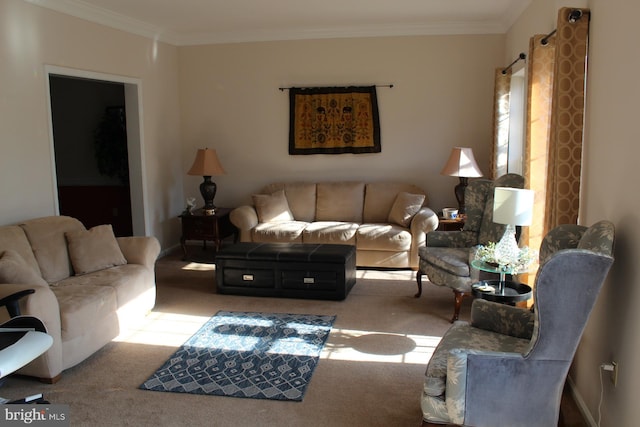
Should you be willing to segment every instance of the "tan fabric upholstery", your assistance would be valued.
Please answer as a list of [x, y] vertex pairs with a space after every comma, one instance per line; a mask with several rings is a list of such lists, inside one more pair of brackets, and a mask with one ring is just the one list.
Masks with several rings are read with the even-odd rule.
[[356, 246], [356, 264], [363, 267], [418, 268], [418, 248], [424, 245], [426, 233], [436, 229], [438, 225], [437, 215], [425, 205], [427, 198], [423, 190], [411, 184], [395, 183], [330, 182], [322, 183], [275, 183], [266, 186], [260, 193], [270, 195], [283, 189], [295, 221], [261, 222], [255, 206], [244, 205], [232, 210], [230, 220], [239, 230], [240, 242], [278, 242], [347, 244]]
[[363, 218], [363, 223], [384, 223], [388, 222], [388, 217], [393, 205], [396, 200], [399, 193], [404, 192], [415, 194], [420, 194], [425, 195], [424, 206], [427, 202], [425, 192], [417, 186], [403, 183], [384, 183], [370, 183], [366, 185]]
[[23, 284], [37, 286], [48, 287], [48, 283], [15, 251], [11, 250], [7, 250], [0, 254], [0, 283], [19, 284]]
[[255, 242], [263, 242], [267, 243], [272, 242], [291, 242], [302, 243], [302, 233], [309, 223], [305, 222], [291, 221], [290, 222], [268, 223], [260, 223], [252, 230], [253, 240]]
[[402, 226], [407, 227], [410, 225], [411, 221], [423, 205], [425, 198], [425, 196], [421, 194], [415, 194], [404, 192], [400, 192], [397, 196], [395, 201], [388, 216], [388, 221]]
[[408, 251], [411, 249], [412, 235], [406, 228], [393, 224], [362, 224], [357, 231], [357, 240], [359, 249], [390, 251]]
[[303, 243], [326, 244], [344, 244], [355, 245], [356, 243], [355, 239], [359, 224], [355, 223], [332, 221], [318, 221], [309, 224], [303, 231]]
[[104, 225], [96, 226], [88, 230], [80, 230], [64, 233], [67, 239], [69, 254], [74, 271], [76, 275], [81, 275], [116, 266], [126, 264], [126, 260], [123, 255], [117, 242], [111, 225]]
[[68, 253], [67, 244], [65, 237], [65, 233], [85, 229], [81, 222], [74, 218], [62, 216], [54, 216], [35, 219], [27, 221], [21, 224], [29, 241], [43, 277], [47, 282], [51, 283], [59, 281], [72, 275], [72, 267]]
[[262, 190], [262, 194], [269, 194], [279, 190], [284, 190], [291, 211], [294, 219], [298, 221], [311, 222], [315, 220], [316, 212], [316, 183], [293, 182], [295, 183], [280, 183], [270, 184]]
[[362, 223], [363, 216], [364, 192], [364, 183], [344, 182], [326, 183], [317, 184], [316, 221], [342, 221], [358, 223]]
[[292, 221], [293, 217], [283, 190], [279, 190], [270, 194], [256, 194], [252, 195], [253, 202], [258, 216], [259, 222], [265, 223], [270, 222], [277, 222]]
[[40, 275], [41, 275], [40, 269], [36, 260], [32, 249], [23, 229], [17, 225], [11, 225], [0, 227], [0, 251], [8, 250], [12, 250], [18, 253], [25, 262]]
[[[0, 299], [25, 289], [35, 289], [35, 293], [26, 296], [19, 302], [22, 314], [34, 316], [42, 320], [54, 341], [52, 347], [43, 355], [19, 371], [20, 374], [50, 379], [58, 376], [64, 370], [81, 362], [145, 316], [155, 303], [155, 284], [154, 265], [161, 248], [158, 240], [152, 237], [122, 237], [115, 239], [110, 229], [109, 244], [116, 244], [119, 255], [125, 264], [73, 277], [65, 233], [79, 232], [94, 237], [91, 232], [87, 232], [78, 220], [67, 217], [46, 217], [27, 221], [19, 226], [12, 225], [0, 227], [0, 253], [5, 253], [0, 260]], [[9, 261], [15, 261], [23, 268], [31, 269], [40, 277], [40, 285], [32, 278], [27, 278], [24, 284], [4, 282], [15, 265], [5, 262], [7, 248], [16, 248], [15, 252], [9, 251]], [[52, 277], [59, 278], [47, 284], [43, 276], [45, 271]], [[7, 310], [0, 310], [0, 322], [8, 319]], [[98, 231], [104, 231], [107, 227], [99, 227]], [[17, 262], [18, 254], [23, 259]]]

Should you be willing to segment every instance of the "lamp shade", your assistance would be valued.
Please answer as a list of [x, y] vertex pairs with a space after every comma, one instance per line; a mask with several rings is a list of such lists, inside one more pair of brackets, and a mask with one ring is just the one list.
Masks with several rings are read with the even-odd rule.
[[472, 149], [468, 147], [454, 147], [447, 162], [441, 172], [441, 175], [453, 176], [470, 178], [471, 177], [482, 177], [483, 174], [475, 160]]
[[224, 175], [225, 172], [217, 156], [216, 150], [207, 148], [198, 150], [196, 157], [191, 167], [187, 173], [188, 175], [205, 176], [213, 176]]
[[532, 221], [534, 196], [534, 191], [529, 189], [522, 189], [506, 187], [496, 187], [494, 193], [493, 222], [503, 224], [523, 226], [530, 225]]

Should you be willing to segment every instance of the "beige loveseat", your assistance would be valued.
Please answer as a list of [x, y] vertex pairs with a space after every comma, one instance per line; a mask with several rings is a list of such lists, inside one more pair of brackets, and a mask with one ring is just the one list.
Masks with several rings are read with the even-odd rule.
[[415, 185], [398, 183], [331, 182], [315, 183], [271, 183], [259, 193], [252, 196], [253, 206], [245, 205], [233, 210], [230, 215], [231, 222], [238, 228], [241, 242], [282, 242], [347, 244], [356, 246], [356, 265], [364, 267], [418, 268], [418, 248], [424, 245], [426, 233], [438, 227], [438, 216], [426, 206], [427, 200], [425, 192]]
[[[81, 362], [109, 342], [129, 325], [145, 316], [155, 306], [155, 279], [154, 266], [160, 250], [158, 240], [152, 237], [127, 237], [115, 238], [110, 225], [97, 226], [88, 231], [77, 219], [63, 216], [53, 216], [29, 220], [19, 224], [0, 227], [0, 299], [24, 289], [34, 289], [35, 293], [20, 299], [20, 308], [23, 315], [32, 315], [41, 318], [54, 341], [52, 347], [42, 356], [18, 372], [55, 383], [62, 371]], [[0, 322], [9, 317], [7, 310], [0, 307]]]

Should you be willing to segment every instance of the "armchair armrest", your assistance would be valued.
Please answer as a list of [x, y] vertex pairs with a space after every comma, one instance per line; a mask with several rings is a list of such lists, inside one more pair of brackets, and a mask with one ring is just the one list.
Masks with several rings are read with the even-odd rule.
[[481, 329], [515, 337], [518, 338], [531, 339], [534, 327], [534, 319], [535, 315], [530, 310], [506, 305], [480, 299], [475, 299], [472, 304], [471, 317], [471, 326]]
[[240, 231], [240, 241], [242, 242], [251, 241], [250, 232], [258, 223], [258, 217], [254, 206], [244, 205], [238, 207], [231, 211], [230, 216], [230, 221]]
[[[514, 381], [512, 369], [502, 369], [509, 364], [518, 364], [524, 360], [523, 355], [518, 353], [475, 350], [457, 348], [450, 351], [447, 363], [446, 400], [447, 411], [453, 423], [461, 425], [465, 424], [465, 411], [469, 411], [469, 406], [466, 401], [468, 383], [482, 381], [489, 377], [494, 380], [483, 382], [488, 386], [481, 391], [491, 399], [499, 399], [504, 391], [502, 386], [510, 381]], [[473, 371], [468, 370], [470, 361], [475, 362]], [[479, 396], [469, 396], [477, 401]]]
[[128, 263], [133, 264], [139, 264], [144, 266], [153, 271], [155, 263], [160, 253], [160, 245], [158, 240], [154, 237], [130, 237], [118, 237], [117, 241], [124, 256]]

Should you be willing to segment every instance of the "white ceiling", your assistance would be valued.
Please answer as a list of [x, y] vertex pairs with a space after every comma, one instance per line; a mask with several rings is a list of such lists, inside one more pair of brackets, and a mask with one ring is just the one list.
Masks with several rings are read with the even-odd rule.
[[34, 4], [112, 27], [177, 45], [322, 38], [388, 36], [446, 34], [475, 34], [504, 33], [533, 0], [245, 0], [25, 0]]

